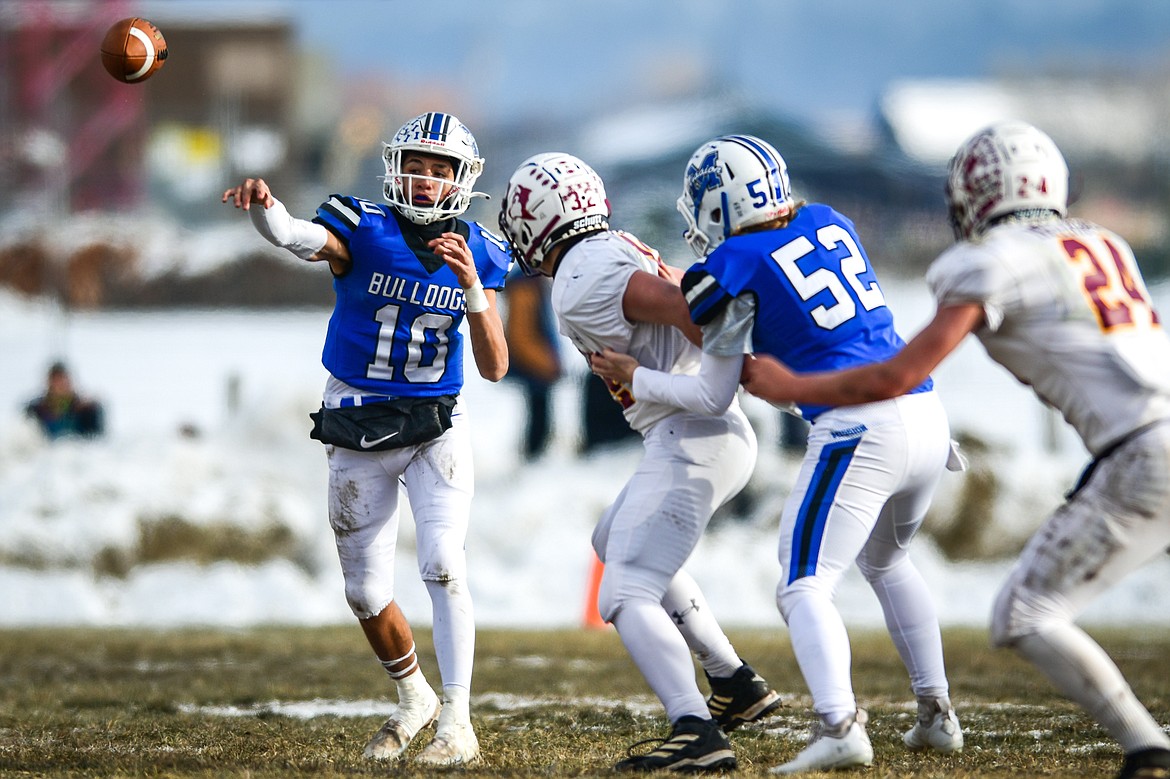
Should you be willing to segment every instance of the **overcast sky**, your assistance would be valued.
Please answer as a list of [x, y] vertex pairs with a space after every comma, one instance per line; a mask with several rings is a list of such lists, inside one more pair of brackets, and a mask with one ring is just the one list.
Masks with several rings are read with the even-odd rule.
[[505, 115], [535, 117], [548, 110], [571, 116], [698, 92], [736, 96], [775, 111], [809, 119], [871, 112], [884, 85], [900, 78], [981, 77], [1029, 69], [1126, 73], [1170, 67], [1170, 2], [1155, 0], [986, 0], [968, 3], [942, 3], [934, 0], [695, 0], [263, 0], [146, 0], [133, 6], [160, 19], [241, 15], [286, 17], [296, 25], [298, 40], [309, 50], [333, 58], [341, 74], [384, 72], [396, 78], [454, 92], [487, 119]]

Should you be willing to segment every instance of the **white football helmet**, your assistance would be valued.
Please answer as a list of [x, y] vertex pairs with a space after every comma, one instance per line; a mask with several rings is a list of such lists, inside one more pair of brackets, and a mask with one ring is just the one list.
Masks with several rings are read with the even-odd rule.
[[609, 205], [602, 180], [594, 170], [580, 159], [566, 153], [552, 152], [536, 155], [523, 162], [509, 180], [499, 216], [499, 225], [506, 239], [510, 242], [512, 254], [527, 275], [539, 272], [549, 250], [558, 243], [577, 236], [608, 229]]
[[[386, 170], [383, 180], [384, 198], [412, 222], [423, 225], [461, 214], [467, 209], [473, 197], [488, 195], [472, 191], [474, 183], [483, 171], [484, 160], [479, 156], [477, 144], [471, 132], [454, 116], [446, 113], [430, 112], [413, 118], [401, 127], [389, 143], [384, 143], [382, 154]], [[404, 173], [402, 166], [403, 155], [408, 152], [415, 152], [449, 158], [452, 162], [455, 173], [453, 182], [431, 177]], [[434, 180], [451, 187], [447, 195], [432, 205], [420, 205], [413, 202], [407, 193], [406, 182], [415, 180]]]
[[951, 222], [957, 239], [963, 240], [979, 235], [996, 219], [1016, 212], [1054, 212], [1061, 217], [1067, 216], [1068, 184], [1068, 167], [1058, 148], [1046, 134], [1029, 124], [1018, 121], [1005, 121], [985, 128], [967, 140], [951, 160], [946, 185], [946, 197]]
[[756, 136], [732, 135], [716, 138], [704, 144], [692, 155], [684, 174], [683, 192], [676, 205], [688, 225], [683, 238], [699, 258], [707, 256], [729, 236], [746, 227], [776, 219], [789, 213], [794, 205], [785, 161], [774, 147]]

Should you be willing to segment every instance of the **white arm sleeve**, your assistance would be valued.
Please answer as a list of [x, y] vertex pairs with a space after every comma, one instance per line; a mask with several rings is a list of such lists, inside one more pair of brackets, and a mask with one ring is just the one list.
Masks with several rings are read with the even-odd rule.
[[690, 411], [714, 415], [724, 413], [731, 404], [738, 389], [744, 354], [726, 356], [703, 352], [698, 375], [671, 374], [640, 367], [634, 371], [632, 391], [635, 398], [668, 404]]
[[274, 198], [272, 206], [267, 208], [255, 204], [248, 210], [255, 229], [273, 245], [287, 249], [301, 259], [308, 260], [325, 246], [328, 235], [326, 228], [322, 225], [292, 217], [282, 202]]

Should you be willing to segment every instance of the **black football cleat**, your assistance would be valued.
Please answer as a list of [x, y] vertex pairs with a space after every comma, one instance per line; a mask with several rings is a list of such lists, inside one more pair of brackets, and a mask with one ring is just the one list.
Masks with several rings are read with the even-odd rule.
[[[674, 724], [670, 737], [661, 741], [652, 752], [642, 755], [633, 755], [617, 763], [614, 767], [618, 772], [647, 772], [663, 770], [690, 773], [731, 770], [736, 769], [736, 759], [726, 735], [714, 720], [704, 720], [694, 716], [683, 716]], [[646, 742], [638, 742], [633, 748]]]
[[1118, 779], [1170, 779], [1170, 750], [1159, 748], [1152, 748], [1143, 750], [1126, 755], [1121, 771], [1118, 775]]
[[743, 664], [731, 677], [714, 677], [706, 675], [713, 692], [706, 702], [711, 715], [727, 733], [746, 723], [759, 720], [782, 706], [780, 695], [758, 674], [749, 665]]

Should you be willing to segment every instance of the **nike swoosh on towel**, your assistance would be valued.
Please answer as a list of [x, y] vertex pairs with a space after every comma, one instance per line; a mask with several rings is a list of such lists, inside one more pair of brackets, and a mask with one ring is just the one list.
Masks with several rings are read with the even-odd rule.
[[363, 435], [358, 444], [363, 448], [371, 448], [383, 442], [384, 442], [397, 435], [399, 431], [395, 432], [372, 441], [369, 440]]

